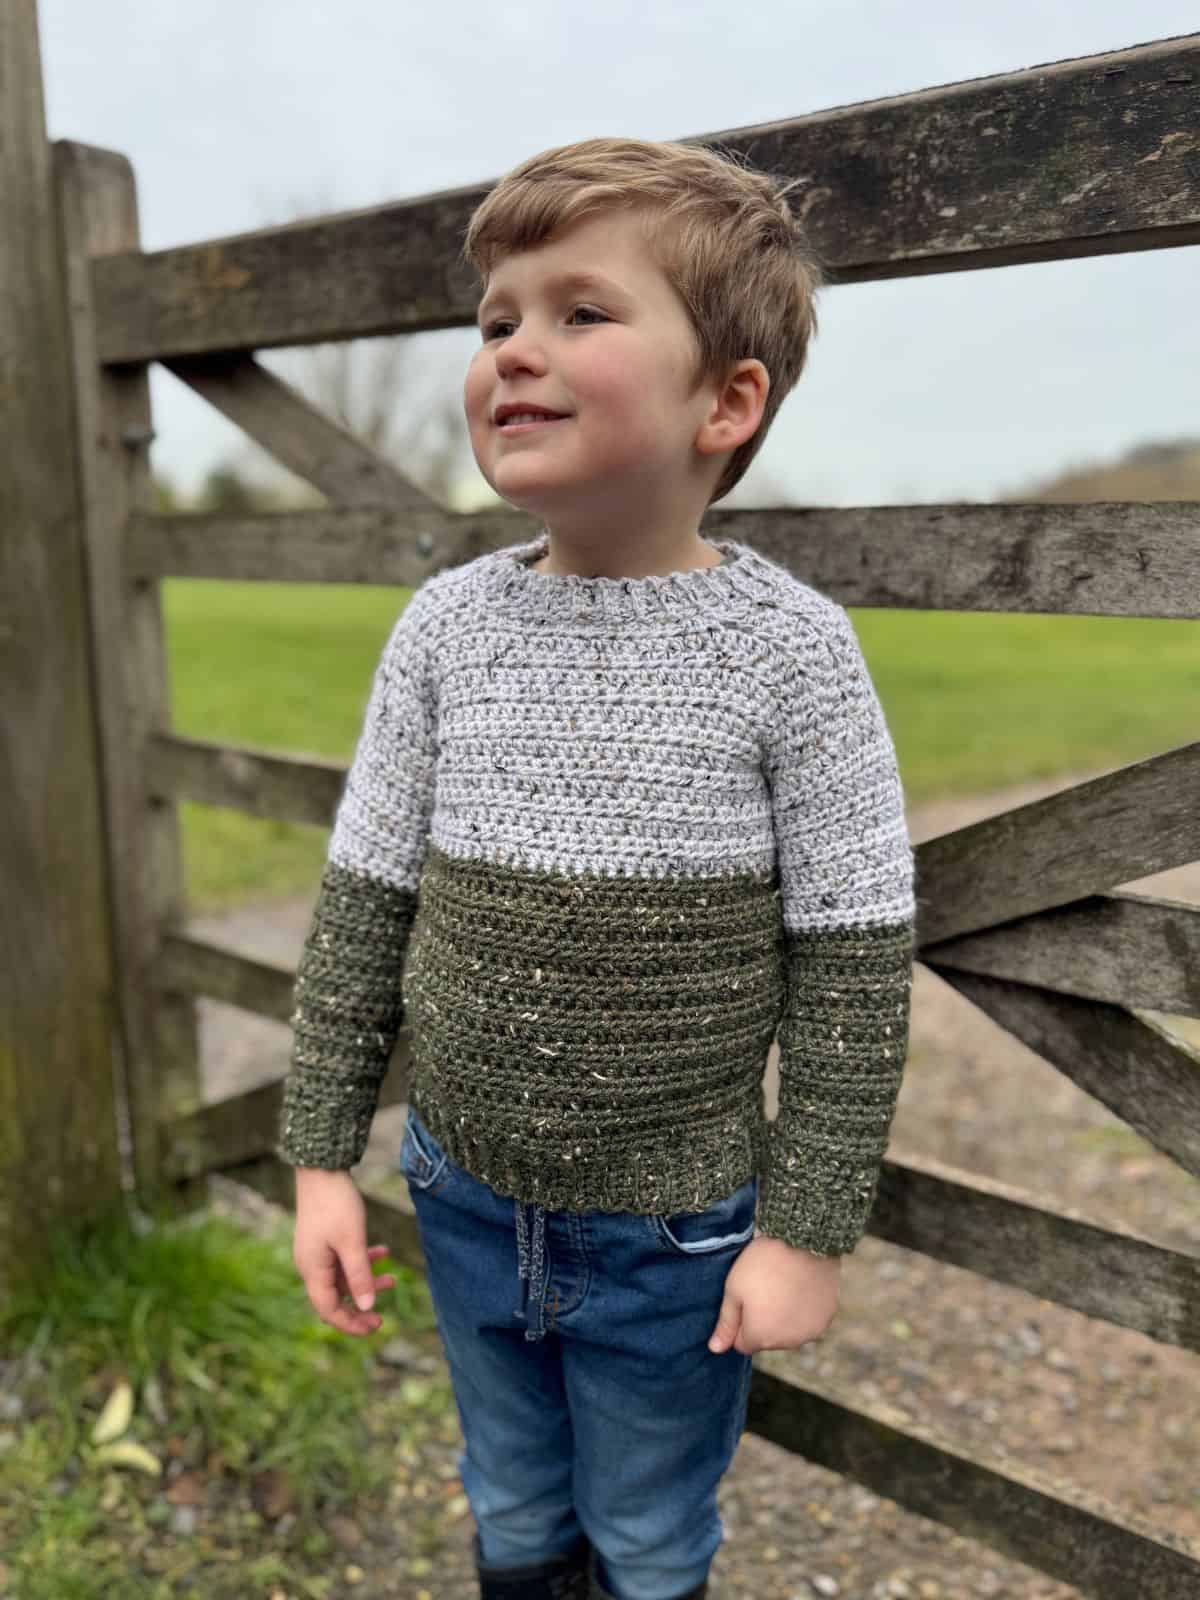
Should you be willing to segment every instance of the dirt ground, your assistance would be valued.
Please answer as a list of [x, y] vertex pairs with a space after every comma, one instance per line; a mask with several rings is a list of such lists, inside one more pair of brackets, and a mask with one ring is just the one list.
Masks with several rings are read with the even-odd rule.
[[[800, 1350], [765, 1352], [754, 1359], [765, 1370], [803, 1385], [807, 1379], [893, 1406], [968, 1454], [974, 1446], [1078, 1486], [1172, 1535], [1200, 1542], [1200, 1357], [867, 1236], [844, 1264], [839, 1312], [825, 1336]], [[1047, 1202], [1200, 1256], [1200, 1185], [1110, 1113], [918, 964], [908, 1063], [888, 1152], [896, 1159], [928, 1157], [1040, 1194]], [[748, 1433], [720, 1490], [726, 1536], [711, 1573], [713, 1600], [803, 1600], [819, 1595], [850, 1600], [1069, 1600], [1081, 1593]], [[453, 1463], [462, 1442], [455, 1428], [424, 1466], [430, 1492], [444, 1499], [447, 1542], [432, 1575], [423, 1561], [407, 1576], [405, 1553], [412, 1514], [431, 1509], [420, 1485], [402, 1484], [354, 1551], [356, 1594], [465, 1600], [478, 1594], [470, 1557], [471, 1521]], [[205, 1000], [200, 1019], [206, 1098], [220, 1098], [286, 1071], [290, 1029]], [[313, 907], [309, 898], [191, 922], [189, 931], [267, 958], [295, 963]], [[1094, 776], [1082, 772], [1050, 783], [939, 803], [908, 814], [914, 844]], [[404, 1107], [379, 1112], [359, 1176], [369, 1179], [390, 1169], [403, 1129]], [[1120, 887], [1200, 904], [1200, 863]], [[223, 1180], [213, 1180], [214, 1203], [250, 1217], [263, 1202]], [[1200, 1047], [1200, 1022], [1161, 1019]], [[766, 1084], [772, 1114], [776, 1089], [773, 1050]]]

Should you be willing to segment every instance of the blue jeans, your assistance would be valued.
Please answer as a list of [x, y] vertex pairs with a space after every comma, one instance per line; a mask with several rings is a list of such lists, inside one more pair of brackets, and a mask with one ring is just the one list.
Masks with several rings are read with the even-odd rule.
[[717, 1355], [706, 1347], [719, 1313], [727, 1271], [754, 1234], [758, 1177], [701, 1212], [646, 1216], [629, 1212], [555, 1211], [504, 1196], [451, 1161], [411, 1104], [397, 1164], [407, 1181], [416, 1215], [435, 1315], [450, 1372], [465, 1445], [457, 1465], [479, 1534], [480, 1557], [487, 1566], [516, 1567], [547, 1560], [588, 1534], [601, 1584], [619, 1600], [675, 1600], [701, 1583], [724, 1536], [716, 1495], [745, 1425], [753, 1358], [731, 1349]]

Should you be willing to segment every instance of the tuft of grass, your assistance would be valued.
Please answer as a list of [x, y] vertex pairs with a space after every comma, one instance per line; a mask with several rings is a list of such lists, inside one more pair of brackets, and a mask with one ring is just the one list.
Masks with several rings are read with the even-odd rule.
[[[130, 1569], [136, 1527], [150, 1540], [172, 1511], [162, 1493], [167, 1480], [126, 1470], [118, 1474], [95, 1457], [90, 1432], [117, 1383], [127, 1380], [134, 1393], [133, 1417], [122, 1437], [147, 1448], [165, 1467], [171, 1456], [248, 1507], [263, 1473], [288, 1484], [290, 1504], [307, 1539], [314, 1532], [313, 1513], [340, 1509], [386, 1486], [390, 1455], [370, 1448], [371, 1376], [380, 1339], [434, 1326], [424, 1279], [397, 1262], [378, 1264], [398, 1278], [379, 1332], [370, 1339], [351, 1340], [316, 1319], [291, 1259], [289, 1228], [253, 1234], [208, 1211], [178, 1222], [134, 1217], [122, 1210], [85, 1228], [52, 1236], [37, 1272], [11, 1284], [0, 1310], [0, 1369], [25, 1405], [21, 1425], [0, 1452], [0, 1544], [22, 1600], [96, 1600], [119, 1578], [124, 1596], [164, 1597], [177, 1591]], [[282, 1557], [271, 1552], [262, 1558], [277, 1567]]]

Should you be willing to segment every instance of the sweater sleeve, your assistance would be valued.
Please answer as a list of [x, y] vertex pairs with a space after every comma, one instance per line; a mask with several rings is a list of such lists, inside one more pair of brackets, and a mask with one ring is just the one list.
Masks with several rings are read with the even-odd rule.
[[343, 1169], [356, 1165], [364, 1153], [379, 1094], [404, 1017], [401, 976], [417, 905], [417, 893], [433, 807], [437, 743], [437, 702], [429, 639], [428, 595], [424, 586], [415, 592], [393, 628], [376, 668], [356, 750], [341, 794], [314, 909], [297, 970], [291, 1022], [294, 1034], [290, 1068], [284, 1082], [275, 1155], [291, 1165]]
[[872, 1209], [907, 1052], [915, 926], [914, 864], [894, 746], [848, 612], [836, 605], [788, 666], [767, 759], [781, 898], [786, 973], [785, 1002], [777, 1032], [780, 1078], [779, 1110], [770, 1127], [767, 1164], [760, 1187], [758, 1230], [826, 1257], [851, 1252], [864, 1232]]

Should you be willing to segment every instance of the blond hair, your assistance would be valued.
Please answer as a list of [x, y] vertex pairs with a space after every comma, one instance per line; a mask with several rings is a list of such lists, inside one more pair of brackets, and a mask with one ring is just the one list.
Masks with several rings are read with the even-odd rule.
[[679, 142], [599, 137], [545, 150], [514, 167], [499, 180], [472, 214], [461, 251], [485, 284], [501, 257], [537, 247], [586, 217], [607, 211], [630, 211], [647, 217], [646, 244], [687, 310], [699, 344], [692, 394], [707, 379], [722, 383], [735, 362], [752, 357], [762, 362], [771, 380], [761, 422], [755, 433], [732, 453], [710, 497], [710, 504], [726, 495], [742, 477], [763, 442], [782, 401], [799, 380], [817, 324], [815, 297], [825, 281], [824, 268], [785, 196], [804, 180], [783, 183], [742, 163], [736, 153]]

